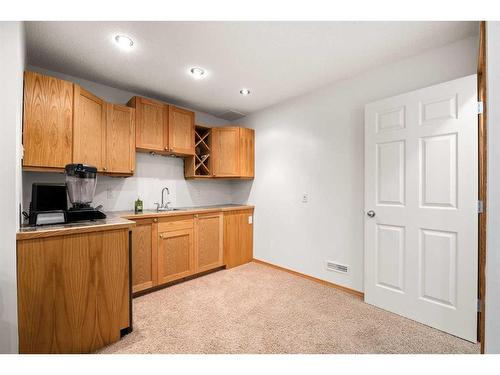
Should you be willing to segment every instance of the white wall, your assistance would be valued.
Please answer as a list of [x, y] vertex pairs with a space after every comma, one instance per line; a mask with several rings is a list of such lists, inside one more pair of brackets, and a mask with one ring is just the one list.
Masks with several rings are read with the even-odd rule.
[[[122, 210], [129, 210], [134, 208], [134, 202], [138, 196], [144, 201], [145, 208], [154, 208], [154, 202], [161, 202], [161, 189], [166, 186], [171, 190], [170, 200], [174, 206], [209, 205], [213, 204], [230, 203], [232, 198], [232, 183], [228, 181], [216, 181], [184, 180], [183, 159], [138, 153], [136, 153], [136, 171], [133, 177], [123, 178], [98, 176], [98, 180], [94, 205], [102, 204], [105, 211]], [[38, 67], [30, 66], [27, 69], [62, 78], [77, 83], [94, 94], [110, 102], [124, 104], [135, 94], [71, 76], [56, 72], [52, 72]], [[36, 182], [64, 182], [64, 174], [50, 173], [23, 172], [23, 209], [27, 211], [31, 196], [31, 183]], [[227, 126], [228, 122], [202, 112], [196, 112], [196, 124]]]
[[21, 179], [20, 158], [22, 107], [23, 73], [25, 62], [24, 26], [22, 22], [0, 22], [0, 80], [2, 89], [0, 91], [0, 124], [1, 128], [0, 147], [2, 151], [0, 161], [0, 191], [2, 195], [0, 202], [0, 226], [2, 233], [0, 247], [0, 353], [18, 353], [17, 316], [16, 252], [16, 232], [19, 225], [20, 183]]
[[500, 101], [500, 22], [493, 22], [487, 21], [487, 86], [488, 118], [487, 122], [488, 130], [488, 186], [487, 209], [487, 244], [486, 275], [485, 342], [485, 352], [490, 353], [500, 353], [500, 230], [500, 186], [498, 182], [500, 178], [500, 109], [498, 105]]
[[[243, 124], [256, 129], [256, 177], [254, 181], [237, 183], [233, 192], [233, 202], [256, 204], [255, 223], [254, 256], [259, 259], [357, 290], [363, 291], [364, 165], [364, 105], [376, 100], [475, 73], [476, 67], [478, 43], [477, 38], [470, 38], [391, 64], [380, 67], [355, 77], [331, 84], [321, 89], [274, 106], [254, 114], [243, 120]], [[326, 271], [325, 260], [337, 261], [350, 267], [349, 275]], [[303, 191], [310, 193], [310, 202], [306, 204], [300, 202]]]

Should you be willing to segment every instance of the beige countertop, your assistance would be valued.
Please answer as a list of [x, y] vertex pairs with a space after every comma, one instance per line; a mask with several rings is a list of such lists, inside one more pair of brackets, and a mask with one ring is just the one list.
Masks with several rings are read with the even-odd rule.
[[106, 219], [91, 221], [52, 225], [40, 226], [24, 226], [19, 229], [16, 236], [17, 240], [22, 240], [80, 233], [119, 229], [133, 227], [135, 223], [133, 219], [158, 217], [169, 216], [176, 216], [203, 213], [251, 209], [255, 206], [230, 204], [223, 205], [206, 206], [190, 207], [185, 207], [172, 211], [165, 211], [145, 210], [141, 213], [136, 214], [133, 210], [129, 211], [117, 211], [105, 212], [107, 216]]
[[23, 240], [56, 236], [99, 231], [121, 229], [131, 227], [135, 225], [135, 222], [121, 217], [108, 215], [107, 219], [61, 224], [38, 226], [24, 226], [19, 229], [16, 236], [17, 240]]
[[223, 212], [241, 210], [252, 209], [255, 207], [249, 205], [227, 204], [222, 205], [205, 206], [187, 207], [181, 207], [175, 210], [168, 211], [145, 210], [141, 213], [136, 214], [133, 210], [129, 211], [116, 211], [109, 214], [132, 220], [134, 219], [145, 218], [159, 217], [168, 216], [176, 216], [196, 214], [202, 213], [219, 212]]

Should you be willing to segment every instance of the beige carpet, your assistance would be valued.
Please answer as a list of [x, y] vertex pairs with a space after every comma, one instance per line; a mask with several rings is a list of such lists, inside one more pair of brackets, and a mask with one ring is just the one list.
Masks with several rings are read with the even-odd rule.
[[134, 299], [134, 331], [118, 342], [101, 350], [102, 353], [479, 353], [479, 346], [364, 303], [360, 299], [343, 292], [264, 265], [251, 263], [233, 269], [217, 272]]

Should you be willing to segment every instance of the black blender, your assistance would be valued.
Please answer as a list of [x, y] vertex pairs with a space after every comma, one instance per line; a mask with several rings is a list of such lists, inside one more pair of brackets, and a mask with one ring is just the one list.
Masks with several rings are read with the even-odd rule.
[[102, 212], [92, 207], [91, 204], [93, 200], [97, 181], [97, 168], [92, 166], [81, 164], [69, 164], [65, 166], [66, 184], [68, 194], [72, 207], [67, 210], [66, 215], [66, 221], [69, 222], [104, 219], [107, 216]]

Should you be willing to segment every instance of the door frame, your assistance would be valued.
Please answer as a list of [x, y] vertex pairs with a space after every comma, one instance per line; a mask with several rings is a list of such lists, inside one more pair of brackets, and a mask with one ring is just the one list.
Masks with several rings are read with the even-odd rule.
[[478, 54], [477, 76], [478, 78], [478, 101], [483, 103], [483, 113], [478, 114], [478, 173], [479, 179], [478, 184], [479, 200], [483, 202], [483, 210], [479, 213], [478, 224], [478, 297], [479, 304], [478, 319], [478, 340], [481, 346], [481, 353], [484, 354], [485, 348], [485, 317], [486, 281], [485, 277], [486, 255], [486, 241], [487, 199], [487, 88], [486, 83], [487, 79], [486, 64], [487, 51], [486, 50], [486, 21], [480, 21], [479, 49]]

